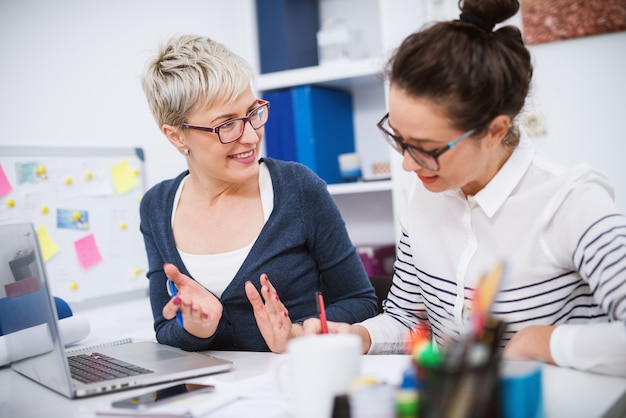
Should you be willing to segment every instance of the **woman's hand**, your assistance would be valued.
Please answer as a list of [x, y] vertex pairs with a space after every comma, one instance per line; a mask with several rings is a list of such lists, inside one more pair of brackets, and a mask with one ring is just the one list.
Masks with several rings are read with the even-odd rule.
[[220, 301], [209, 291], [194, 280], [183, 274], [173, 264], [165, 263], [164, 270], [166, 275], [177, 287], [178, 294], [169, 301], [164, 307], [162, 311], [163, 316], [168, 320], [173, 319], [178, 311], [182, 312], [184, 329], [191, 334], [199, 338], [207, 338], [211, 336], [215, 333], [223, 311], [223, 307]]
[[296, 324], [292, 324], [288, 314], [287, 310], [281, 301], [275, 289], [270, 282], [266, 274], [262, 274], [260, 278], [261, 290], [261, 295], [249, 280], [245, 285], [246, 294], [253, 308], [254, 315], [259, 329], [265, 341], [272, 352], [277, 353], [285, 353], [287, 341], [292, 338], [299, 336], [302, 331], [302, 327]]
[[515, 333], [511, 340], [507, 344], [503, 352], [503, 358], [513, 360], [539, 360], [551, 364], [555, 364], [550, 352], [550, 340], [552, 333], [556, 326], [528, 326]]
[[[328, 332], [331, 334], [354, 334], [360, 337], [362, 345], [362, 353], [367, 354], [371, 346], [371, 336], [365, 327], [357, 324], [353, 325], [346, 323], [327, 321]], [[308, 318], [303, 324], [302, 335], [314, 335], [322, 333], [321, 321], [317, 318]]]

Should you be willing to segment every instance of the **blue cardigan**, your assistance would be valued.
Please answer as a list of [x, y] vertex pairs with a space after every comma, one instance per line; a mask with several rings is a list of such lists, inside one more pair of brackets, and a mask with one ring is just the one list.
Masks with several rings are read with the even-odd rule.
[[175, 320], [166, 320], [162, 315], [162, 308], [170, 299], [166, 289], [166, 277], [162, 268], [165, 261], [174, 264], [185, 274], [191, 277], [178, 253], [171, 228], [171, 217], [175, 194], [181, 181], [189, 172], [184, 172], [174, 179], [164, 181], [151, 188], [142, 199], [140, 207], [141, 221], [140, 228], [143, 235], [149, 263], [147, 276], [150, 281], [150, 297], [157, 340], [161, 343], [179, 347], [188, 351], [220, 350], [270, 351], [258, 329], [251, 306], [245, 294], [244, 283], [249, 280], [259, 289], [259, 276], [266, 272], [289, 313], [292, 322], [298, 322], [317, 315], [315, 291], [323, 291], [327, 302], [326, 312], [328, 320], [354, 323], [376, 315], [376, 295], [346, 230], [344, 222], [323, 180], [304, 165], [265, 158], [259, 161], [268, 165], [274, 193], [274, 208], [245, 261], [220, 298], [223, 308], [223, 314], [215, 334], [205, 339], [196, 337], [179, 328]]

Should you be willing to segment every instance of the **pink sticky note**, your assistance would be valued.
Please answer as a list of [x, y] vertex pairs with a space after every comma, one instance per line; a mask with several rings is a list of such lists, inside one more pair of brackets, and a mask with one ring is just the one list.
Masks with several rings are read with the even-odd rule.
[[2, 165], [0, 165], [0, 197], [5, 195], [11, 191], [12, 187], [2, 167]]
[[101, 254], [96, 243], [94, 234], [90, 234], [74, 242], [75, 250], [79, 261], [81, 265], [84, 269], [88, 269], [102, 260]]

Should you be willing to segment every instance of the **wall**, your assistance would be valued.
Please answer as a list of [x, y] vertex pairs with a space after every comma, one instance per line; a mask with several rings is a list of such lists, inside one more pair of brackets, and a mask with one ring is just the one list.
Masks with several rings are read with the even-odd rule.
[[582, 162], [587, 162], [605, 174], [615, 186], [616, 201], [622, 212], [626, 212], [626, 166], [624, 162], [626, 155], [626, 105], [624, 101], [626, 97], [626, 31], [530, 46], [535, 66], [533, 90], [527, 103], [528, 109], [536, 109], [543, 117], [546, 134], [533, 139], [539, 153], [570, 165]]
[[225, 44], [257, 66], [256, 27], [253, 0], [176, 0], [118, 0], [96, 1], [70, 0], [2, 0], [0, 4], [0, 49], [3, 63], [0, 72], [0, 145], [24, 145], [116, 147], [143, 147], [146, 155], [146, 180], [148, 186], [177, 174], [185, 168], [184, 160], [167, 141], [154, 122], [140, 86], [140, 75], [148, 58], [154, 53], [161, 42], [176, 34], [195, 33], [210, 36]]

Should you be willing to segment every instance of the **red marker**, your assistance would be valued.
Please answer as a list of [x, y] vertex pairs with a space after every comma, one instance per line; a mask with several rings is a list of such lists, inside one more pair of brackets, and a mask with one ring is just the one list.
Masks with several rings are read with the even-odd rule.
[[326, 316], [324, 303], [323, 296], [321, 292], [316, 292], [317, 307], [318, 309], [319, 318], [321, 322], [321, 328], [322, 334], [328, 334], [328, 329]]

